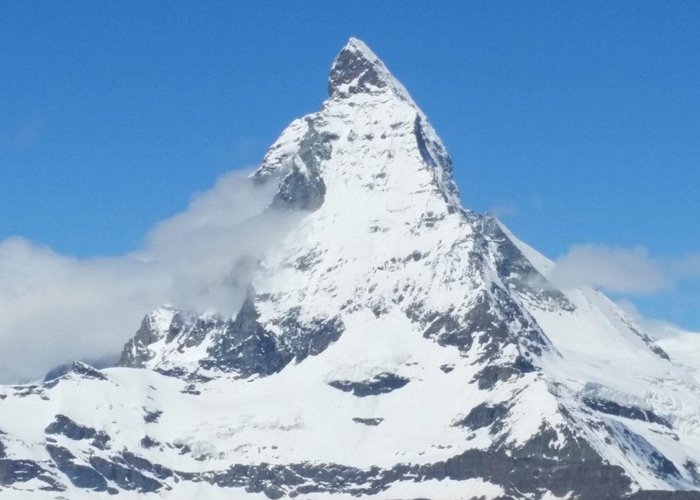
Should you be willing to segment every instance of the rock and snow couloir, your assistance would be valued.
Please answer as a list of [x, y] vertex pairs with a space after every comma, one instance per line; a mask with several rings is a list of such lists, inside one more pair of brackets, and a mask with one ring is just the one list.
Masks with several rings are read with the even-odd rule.
[[151, 313], [124, 349], [118, 366], [100, 371], [79, 363], [61, 376], [34, 385], [0, 387], [0, 496], [64, 498], [157, 495], [168, 498], [246, 498], [377, 496], [381, 498], [622, 498], [661, 498], [648, 491], [686, 490], [688, 498], [700, 498], [700, 386], [690, 370], [672, 360], [611, 301], [594, 289], [559, 290], [547, 278], [553, 263], [514, 237], [497, 219], [462, 208], [452, 174], [452, 163], [440, 139], [403, 86], [362, 42], [352, 38], [334, 61], [329, 80], [329, 96], [319, 111], [292, 122], [270, 149], [250, 183], [278, 186], [268, 210], [294, 213], [285, 237], [257, 263], [246, 299], [236, 317], [200, 316], [166, 307]]

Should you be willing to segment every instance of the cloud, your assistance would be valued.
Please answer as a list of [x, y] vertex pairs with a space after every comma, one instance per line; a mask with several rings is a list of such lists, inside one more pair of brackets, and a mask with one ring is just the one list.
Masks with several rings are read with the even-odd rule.
[[234, 314], [244, 297], [254, 265], [266, 249], [283, 237], [298, 215], [267, 209], [274, 195], [274, 183], [259, 186], [248, 179], [249, 172], [235, 171], [220, 178], [211, 190], [195, 196], [186, 211], [160, 223], [150, 234], [143, 248], [134, 253], [110, 258], [78, 259], [60, 254], [21, 238], [10, 238], [0, 242], [0, 305], [0, 381], [11, 382], [39, 377], [56, 365], [78, 359], [93, 359], [116, 354], [137, 328], [143, 315], [152, 309], [167, 303], [183, 309], [202, 312], [209, 308], [227, 314]]
[[527, 211], [534, 210], [538, 211], [544, 208], [545, 204], [545, 200], [541, 193], [535, 192], [526, 198], [519, 201], [505, 201], [501, 203], [497, 203], [489, 208], [487, 212], [502, 220], [515, 218], [522, 212], [521, 208], [525, 206], [529, 207]]
[[573, 288], [579, 286], [595, 286], [614, 293], [629, 294], [643, 294], [656, 293], [667, 289], [684, 280], [700, 278], [700, 254], [691, 254], [680, 258], [654, 257], [643, 247], [626, 248], [589, 244], [571, 246], [569, 251], [557, 260], [549, 278], [552, 283], [563, 288]]
[[700, 278], [700, 253], [696, 253], [687, 256], [681, 259], [674, 260], [668, 263], [670, 272], [680, 280], [687, 278], [693, 279], [696, 278]]
[[515, 217], [519, 211], [518, 204], [511, 202], [495, 205], [487, 211], [492, 214], [496, 217], [501, 220], [510, 218]]
[[558, 259], [555, 266], [550, 275], [550, 280], [555, 284], [564, 288], [569, 288], [585, 285], [601, 287], [612, 292], [629, 293], [648, 293], [660, 290], [669, 285], [667, 277], [644, 248], [618, 248], [599, 245], [579, 245], [571, 248], [568, 253]]

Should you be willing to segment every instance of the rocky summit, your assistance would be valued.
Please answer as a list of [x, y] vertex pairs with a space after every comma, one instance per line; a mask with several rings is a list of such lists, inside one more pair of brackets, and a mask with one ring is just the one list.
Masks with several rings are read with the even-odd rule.
[[166, 307], [150, 313], [124, 348], [117, 366], [99, 370], [80, 362], [54, 371], [40, 383], [0, 387], [0, 497], [15, 498], [402, 498], [522, 498], [539, 499], [700, 498], [700, 383], [694, 371], [662, 350], [631, 319], [599, 291], [589, 288], [559, 288], [548, 279], [554, 264], [515, 237], [496, 218], [463, 208], [453, 177], [452, 161], [438, 135], [406, 90], [363, 42], [351, 38], [332, 64], [327, 98], [319, 111], [293, 121], [270, 148], [248, 183], [277, 190], [266, 210], [294, 214], [279, 244], [252, 263], [247, 297], [235, 316], [202, 315]]

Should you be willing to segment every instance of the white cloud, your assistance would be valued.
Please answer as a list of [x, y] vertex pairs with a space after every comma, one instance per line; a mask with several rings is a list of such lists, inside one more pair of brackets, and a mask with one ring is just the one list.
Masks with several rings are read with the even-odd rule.
[[151, 233], [143, 248], [134, 253], [117, 257], [81, 260], [65, 256], [21, 238], [9, 238], [0, 243], [0, 381], [15, 381], [39, 377], [54, 366], [76, 359], [93, 359], [118, 352], [135, 330], [144, 314], [161, 304], [169, 303], [181, 308], [203, 312], [206, 307], [233, 314], [241, 303], [249, 282], [251, 266], [269, 246], [280, 239], [292, 222], [293, 214], [266, 210], [274, 194], [271, 186], [257, 186], [247, 178], [248, 172], [237, 171], [223, 176], [210, 191], [195, 196], [187, 210], [159, 224]]
[[700, 254], [691, 254], [680, 258], [660, 257], [651, 256], [647, 250], [642, 247], [627, 248], [588, 244], [572, 246], [567, 253], [558, 259], [549, 277], [554, 284], [563, 288], [571, 288], [579, 286], [596, 286], [615, 293], [630, 294], [656, 293], [668, 289], [680, 281], [700, 278]]
[[558, 259], [550, 277], [552, 282], [561, 287], [568, 288], [585, 285], [596, 286], [613, 292], [626, 293], [647, 293], [659, 291], [670, 284], [669, 278], [655, 260], [651, 258], [646, 250], [642, 248], [618, 248], [599, 245], [578, 245], [571, 248], [568, 253]]

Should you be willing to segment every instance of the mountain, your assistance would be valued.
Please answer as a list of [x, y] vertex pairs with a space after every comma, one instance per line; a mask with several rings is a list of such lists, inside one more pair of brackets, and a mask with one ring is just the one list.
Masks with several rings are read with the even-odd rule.
[[292, 122], [272, 146], [249, 182], [278, 188], [267, 210], [295, 214], [285, 235], [271, 251], [252, 263], [247, 297], [236, 316], [198, 315], [166, 307], [150, 313], [125, 347], [116, 367], [99, 370], [80, 362], [37, 383], [0, 388], [0, 481], [2, 496], [24, 498], [161, 498], [417, 498], [700, 498], [700, 385], [688, 368], [675, 362], [616, 305], [594, 288], [559, 289], [547, 278], [554, 264], [514, 237], [496, 218], [463, 209], [452, 174], [452, 160], [422, 111], [372, 51], [358, 39], [351, 39], [332, 63], [328, 97], [319, 111]]

